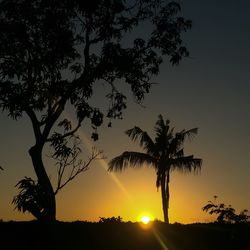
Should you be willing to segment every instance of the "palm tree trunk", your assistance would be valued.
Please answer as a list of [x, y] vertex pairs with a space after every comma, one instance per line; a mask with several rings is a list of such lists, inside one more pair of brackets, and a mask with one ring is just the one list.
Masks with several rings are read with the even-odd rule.
[[169, 205], [170, 195], [169, 188], [170, 176], [169, 171], [167, 171], [166, 182], [165, 191], [166, 189], [166, 201], [167, 213], [168, 215]]
[[36, 218], [40, 220], [55, 221], [56, 219], [56, 202], [54, 193], [52, 185], [48, 176], [45, 169], [42, 159], [42, 151], [43, 145], [42, 145], [37, 144], [30, 148], [29, 153], [31, 157], [34, 169], [38, 179], [39, 184], [40, 184], [45, 192], [45, 197], [43, 197], [44, 201], [44, 210], [39, 218]]
[[161, 177], [161, 188], [162, 204], [164, 218], [164, 222], [167, 224], [169, 224], [168, 209], [168, 203], [166, 191], [166, 177], [164, 173]]

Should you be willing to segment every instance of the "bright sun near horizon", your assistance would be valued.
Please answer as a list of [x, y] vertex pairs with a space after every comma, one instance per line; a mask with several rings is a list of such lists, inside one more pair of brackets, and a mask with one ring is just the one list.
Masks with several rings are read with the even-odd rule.
[[141, 222], [145, 224], [148, 224], [150, 221], [150, 217], [146, 215], [145, 215], [141, 217]]

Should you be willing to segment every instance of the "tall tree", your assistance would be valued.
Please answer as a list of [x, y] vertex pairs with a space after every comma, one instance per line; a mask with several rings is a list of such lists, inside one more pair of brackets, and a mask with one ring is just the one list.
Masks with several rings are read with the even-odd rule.
[[173, 170], [180, 170], [178, 171], [188, 172], [200, 170], [202, 160], [194, 157], [193, 155], [185, 156], [183, 147], [186, 138], [192, 138], [198, 131], [197, 127], [189, 130], [185, 130], [175, 133], [173, 128], [170, 128], [170, 121], [168, 120], [164, 121], [162, 115], [159, 115], [155, 128], [156, 136], [154, 140], [149, 136], [147, 132], [138, 127], [135, 127], [126, 131], [126, 134], [134, 141], [138, 142], [145, 152], [135, 152], [127, 151], [109, 161], [109, 171], [121, 171], [130, 166], [133, 167], [140, 167], [144, 165], [152, 166], [156, 171], [157, 178], [156, 183], [157, 188], [161, 188], [162, 205], [165, 223], [169, 223], [169, 218], [168, 214], [170, 193], [169, 192], [170, 172]]
[[[151, 78], [159, 73], [159, 67], [165, 57], [173, 64], [178, 64], [183, 56], [188, 56], [188, 52], [182, 41], [181, 34], [191, 28], [191, 22], [181, 17], [181, 7], [177, 2], [162, 0], [131, 1], [121, 0], [96, 0], [90, 1], [70, 0], [2, 0], [0, 6], [0, 108], [7, 113], [14, 121], [26, 115], [31, 121], [35, 139], [35, 143], [29, 150], [35, 172], [45, 200], [42, 219], [55, 220], [56, 216], [56, 206], [54, 190], [46, 171], [42, 157], [45, 145], [50, 145], [57, 151], [58, 145], [71, 136], [76, 133], [86, 119], [90, 119], [93, 129], [92, 139], [98, 139], [98, 134], [96, 130], [103, 122], [104, 114], [109, 120], [121, 117], [126, 105], [126, 97], [119, 88], [117, 83], [123, 83], [121, 87], [129, 86], [135, 99], [139, 103], [143, 101], [145, 94], [149, 93], [152, 84]], [[92, 101], [94, 84], [105, 84], [107, 92], [103, 94], [108, 100], [108, 107], [103, 109], [94, 106], [95, 100]], [[77, 124], [73, 127], [70, 120], [63, 118], [66, 105], [71, 105], [76, 114]], [[146, 24], [148, 28], [139, 35], [137, 31], [144, 28]]]

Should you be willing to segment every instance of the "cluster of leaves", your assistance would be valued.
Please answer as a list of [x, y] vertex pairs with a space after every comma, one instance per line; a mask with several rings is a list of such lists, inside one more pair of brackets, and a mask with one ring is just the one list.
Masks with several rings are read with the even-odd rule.
[[106, 217], [100, 217], [99, 222], [102, 223], [121, 223], [122, 222], [122, 218], [120, 216], [116, 217], [112, 216], [114, 217], [104, 218]]
[[12, 202], [17, 210], [22, 212], [25, 213], [26, 211], [31, 213], [34, 216], [39, 219], [43, 216], [43, 211], [45, 206], [46, 200], [45, 196], [46, 198], [45, 192], [40, 184], [32, 179], [32, 178], [25, 177], [25, 178], [19, 181], [16, 185], [20, 191], [18, 195], [14, 197]]
[[222, 223], [238, 223], [236, 224], [243, 223], [249, 223], [249, 220], [250, 216], [248, 216], [248, 210], [246, 209], [242, 210], [239, 214], [237, 214], [234, 208], [229, 205], [228, 206], [223, 203], [216, 203], [217, 196], [214, 196], [215, 201], [214, 202], [210, 201], [201, 209], [206, 212], [207, 212], [212, 215], [213, 214], [219, 215], [217, 217], [217, 222]]

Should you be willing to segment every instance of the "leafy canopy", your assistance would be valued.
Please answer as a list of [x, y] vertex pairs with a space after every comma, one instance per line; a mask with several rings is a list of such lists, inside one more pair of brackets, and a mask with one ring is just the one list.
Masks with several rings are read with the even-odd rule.
[[[70, 120], [60, 121], [59, 125], [64, 126], [67, 136], [75, 132], [85, 118], [90, 119], [94, 130], [103, 123], [103, 115], [110, 119], [121, 118], [123, 111], [126, 107], [126, 97], [116, 84], [122, 79], [122, 89], [126, 83], [130, 88], [135, 99], [139, 103], [143, 101], [145, 94], [149, 92], [152, 84], [151, 79], [159, 73], [159, 67], [166, 55], [172, 64], [178, 64], [183, 56], [188, 56], [188, 52], [181, 38], [181, 34], [191, 28], [191, 21], [187, 20], [180, 16], [181, 8], [176, 1], [148, 0], [143, 1], [133, 0], [94, 0], [90, 1], [70, 0], [2, 0], [0, 5], [0, 108], [8, 113], [11, 118], [18, 119], [26, 113], [32, 122], [36, 138], [44, 142], [53, 140], [49, 135], [53, 126], [61, 115], [67, 104], [71, 104], [75, 109], [78, 123], [76, 128], [71, 128]], [[93, 94], [93, 84], [103, 84], [107, 86], [105, 95], [109, 103], [108, 107], [104, 109], [90, 105], [89, 101]], [[141, 36], [136, 32], [141, 26], [146, 36]], [[97, 139], [99, 135], [95, 132], [92, 139]]]

